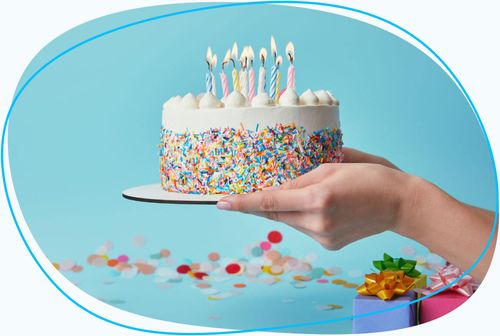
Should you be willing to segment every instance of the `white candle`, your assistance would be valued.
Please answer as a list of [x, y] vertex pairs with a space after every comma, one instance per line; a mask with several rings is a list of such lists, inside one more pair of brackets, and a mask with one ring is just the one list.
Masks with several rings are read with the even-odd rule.
[[248, 97], [248, 81], [247, 66], [248, 58], [247, 56], [248, 52], [247, 47], [244, 47], [241, 55], [240, 60], [241, 69], [239, 75], [240, 78], [241, 92], [243, 96]]
[[261, 64], [259, 71], [258, 88], [258, 94], [260, 94], [265, 92], [266, 80], [266, 76], [265, 63], [267, 56], [267, 52], [265, 48], [261, 48], [260, 52], [260, 56]]

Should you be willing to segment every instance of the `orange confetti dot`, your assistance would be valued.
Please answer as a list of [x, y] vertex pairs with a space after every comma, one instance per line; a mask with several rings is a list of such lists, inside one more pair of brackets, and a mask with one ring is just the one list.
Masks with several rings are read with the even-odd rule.
[[246, 286], [246, 284], [242, 283], [237, 283], [233, 285], [233, 287], [238, 288], [245, 288]]
[[215, 262], [219, 260], [220, 258], [220, 257], [219, 253], [215, 252], [211, 252], [208, 256], [208, 259], [211, 261]]
[[334, 279], [333, 281], [332, 279], [332, 284], [341, 285], [345, 285], [347, 282], [345, 280], [339, 279]]
[[78, 273], [82, 271], [83, 269], [83, 267], [79, 265], [76, 265], [72, 267], [71, 270], [76, 273]]
[[110, 267], [113, 267], [117, 265], [118, 264], [118, 260], [114, 259], [111, 259], [107, 261], [107, 265]]
[[163, 249], [160, 251], [160, 255], [163, 257], [169, 257], [171, 253], [168, 249]]
[[60, 265], [59, 264], [54, 262], [54, 263], [51, 264], [58, 270], [60, 269]]

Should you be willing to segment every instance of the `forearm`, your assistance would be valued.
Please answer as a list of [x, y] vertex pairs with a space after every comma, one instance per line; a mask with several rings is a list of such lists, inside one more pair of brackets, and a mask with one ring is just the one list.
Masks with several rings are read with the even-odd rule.
[[[399, 219], [395, 227], [396, 232], [422, 243], [432, 251], [464, 270], [468, 269], [477, 259], [485, 247], [489, 239], [494, 221], [494, 213], [464, 204], [453, 198], [434, 185], [420, 178], [410, 177], [407, 189], [403, 197]], [[492, 258], [497, 232], [488, 250], [481, 261], [470, 273], [476, 280], [483, 280]]]

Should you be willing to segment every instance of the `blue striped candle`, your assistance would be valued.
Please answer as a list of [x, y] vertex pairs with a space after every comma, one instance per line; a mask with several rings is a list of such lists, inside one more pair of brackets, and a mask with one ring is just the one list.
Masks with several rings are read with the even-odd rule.
[[271, 73], [270, 86], [270, 90], [269, 94], [270, 98], [274, 100], [276, 96], [276, 91], [277, 73], [277, 68], [276, 64], [272, 66]]

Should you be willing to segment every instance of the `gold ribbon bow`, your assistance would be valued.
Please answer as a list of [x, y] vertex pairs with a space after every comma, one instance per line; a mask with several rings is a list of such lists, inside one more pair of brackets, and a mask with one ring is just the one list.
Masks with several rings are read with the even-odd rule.
[[365, 283], [356, 289], [360, 295], [375, 295], [384, 300], [391, 300], [394, 295], [405, 295], [414, 285], [415, 279], [405, 275], [403, 271], [385, 271], [378, 273], [365, 274]]

